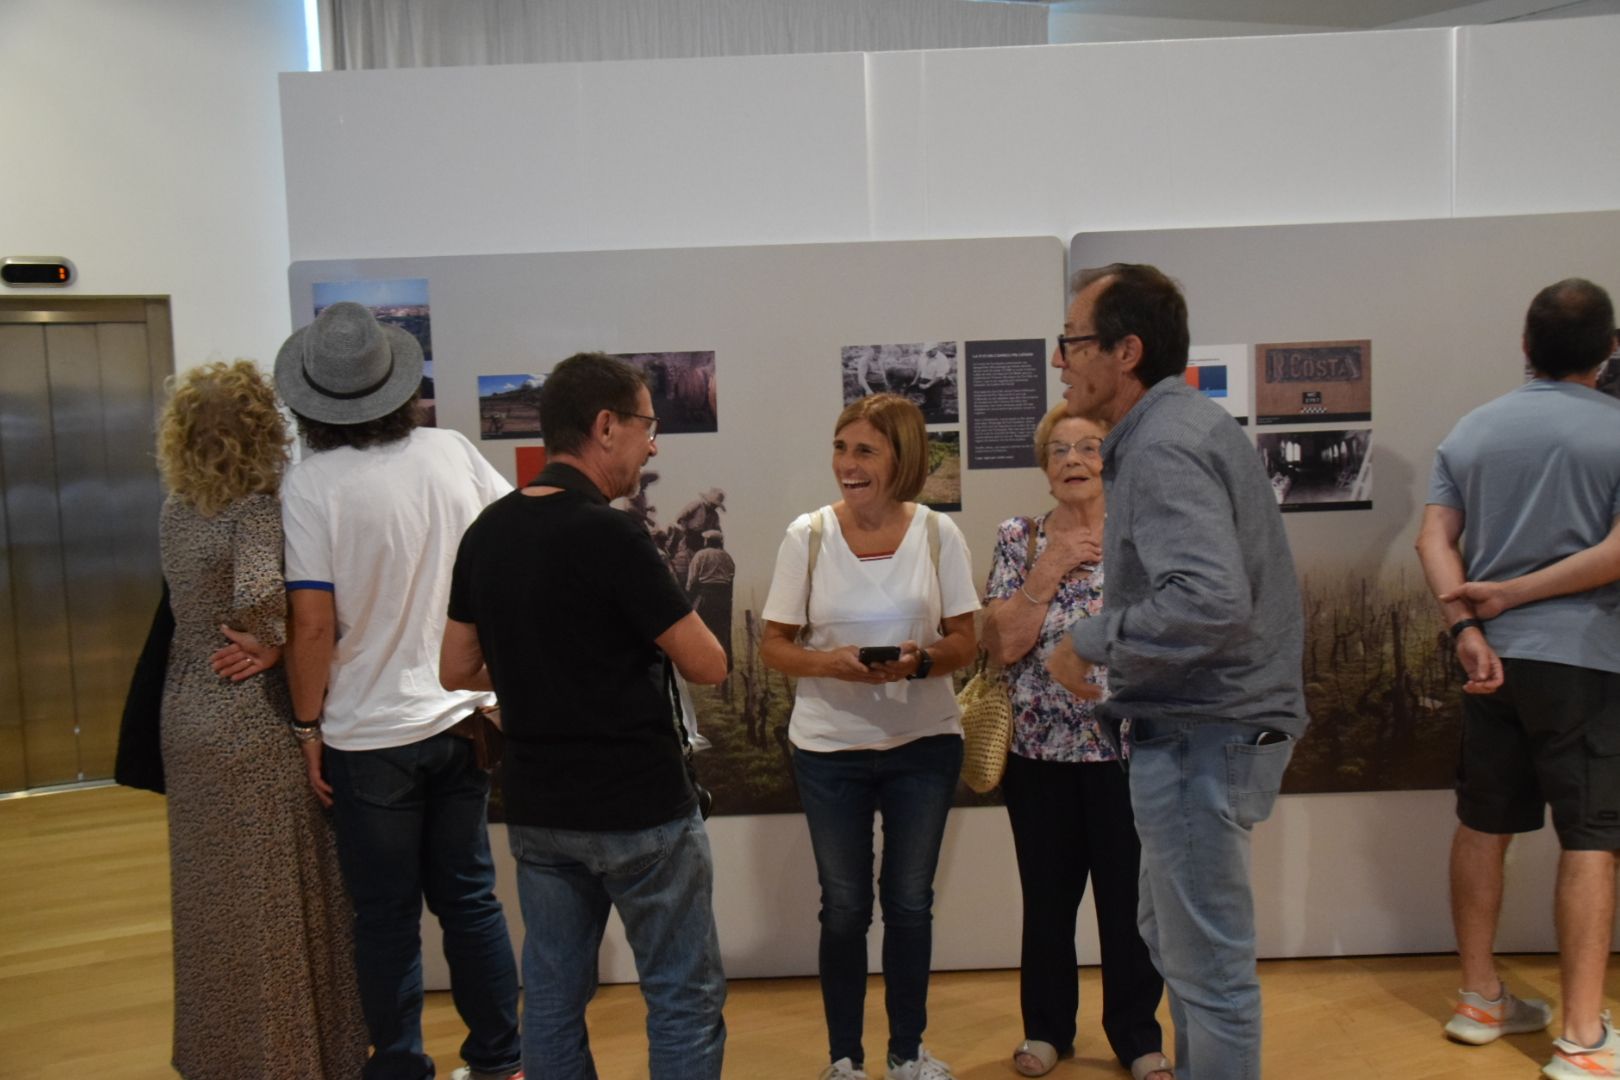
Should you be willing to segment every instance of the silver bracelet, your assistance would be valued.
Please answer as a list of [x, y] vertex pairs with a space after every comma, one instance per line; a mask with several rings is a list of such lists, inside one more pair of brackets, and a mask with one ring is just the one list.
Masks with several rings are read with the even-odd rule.
[[1041, 607], [1049, 606], [1050, 600], [1044, 601], [1038, 599], [1029, 593], [1024, 585], [1020, 585], [1019, 591], [1030, 604]]
[[302, 724], [295, 722], [289, 722], [289, 727], [296, 739], [301, 743], [314, 741], [321, 738], [321, 731], [319, 723], [307, 724]]

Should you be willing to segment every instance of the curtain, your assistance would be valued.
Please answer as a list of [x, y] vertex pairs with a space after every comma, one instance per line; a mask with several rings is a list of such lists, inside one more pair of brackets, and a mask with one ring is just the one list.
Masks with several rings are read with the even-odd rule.
[[325, 51], [329, 66], [336, 70], [603, 60], [655, 59], [823, 52], [850, 52], [1046, 44], [1048, 7], [1040, 3], [987, 3], [968, 0], [321, 0], [323, 29], [330, 30]]

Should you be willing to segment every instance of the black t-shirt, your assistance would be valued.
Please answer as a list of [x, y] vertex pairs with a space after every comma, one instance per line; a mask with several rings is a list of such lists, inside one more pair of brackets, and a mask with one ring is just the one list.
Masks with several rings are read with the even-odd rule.
[[690, 812], [694, 804], [664, 678], [665, 656], [653, 641], [692, 610], [646, 531], [628, 515], [586, 495], [570, 491], [530, 497], [517, 490], [487, 507], [462, 538], [452, 577], [449, 618], [474, 625], [501, 707], [506, 744], [503, 795], [510, 824], [600, 831], [650, 828]]

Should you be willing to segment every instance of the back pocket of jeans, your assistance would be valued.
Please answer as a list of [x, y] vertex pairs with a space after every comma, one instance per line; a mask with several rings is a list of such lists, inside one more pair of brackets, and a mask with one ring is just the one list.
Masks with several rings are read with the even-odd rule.
[[387, 808], [399, 805], [413, 797], [416, 786], [416, 761], [418, 753], [416, 744], [368, 751], [346, 752], [341, 768], [345, 771], [350, 792], [356, 800], [375, 806]]
[[1226, 747], [1230, 804], [1234, 820], [1244, 828], [1249, 828], [1270, 816], [1296, 742], [1290, 735], [1285, 741], [1256, 745], [1249, 743], [1228, 743]]

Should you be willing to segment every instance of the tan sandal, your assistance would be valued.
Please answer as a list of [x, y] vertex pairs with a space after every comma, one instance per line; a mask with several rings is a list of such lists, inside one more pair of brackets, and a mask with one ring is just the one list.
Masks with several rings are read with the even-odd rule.
[[1131, 1063], [1130, 1070], [1133, 1080], [1147, 1080], [1156, 1073], [1162, 1073], [1174, 1080], [1174, 1075], [1171, 1063], [1165, 1055], [1159, 1052], [1155, 1052], [1140, 1056]]
[[[1058, 1049], [1053, 1044], [1040, 1040], [1025, 1040], [1016, 1047], [1013, 1053], [1013, 1067], [1020, 1075], [1028, 1077], [1038, 1077], [1046, 1075], [1054, 1068], [1060, 1056]], [[1035, 1064], [1026, 1064], [1026, 1059], [1032, 1059]]]

